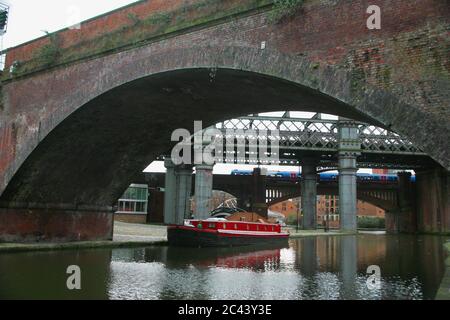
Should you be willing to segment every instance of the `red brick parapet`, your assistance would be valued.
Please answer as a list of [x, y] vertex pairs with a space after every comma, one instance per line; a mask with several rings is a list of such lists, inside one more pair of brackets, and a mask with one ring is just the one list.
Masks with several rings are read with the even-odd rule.
[[[18, 62], [21, 66], [20, 74], [47, 68], [52, 65], [70, 62], [129, 46], [134, 46], [139, 43], [148, 41], [164, 35], [171, 34], [226, 18], [230, 18], [237, 14], [241, 14], [253, 10], [271, 5], [272, 0], [183, 0], [143, 0], [82, 22], [79, 29], [67, 28], [17, 46], [7, 50], [6, 63], [7, 70], [14, 62]], [[42, 56], [46, 46], [53, 46], [52, 42], [57, 42], [58, 55], [54, 61], [42, 61]]]

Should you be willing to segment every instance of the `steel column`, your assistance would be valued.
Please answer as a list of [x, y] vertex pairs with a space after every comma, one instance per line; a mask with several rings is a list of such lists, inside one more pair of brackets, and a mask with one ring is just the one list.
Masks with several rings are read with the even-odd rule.
[[166, 169], [165, 180], [164, 206], [164, 224], [176, 224], [175, 214], [176, 192], [176, 185], [175, 166], [171, 159], [165, 159], [164, 164]]
[[303, 229], [308, 230], [312, 230], [317, 228], [317, 171], [316, 169], [317, 165], [317, 161], [314, 159], [303, 159], [302, 162], [301, 198], [302, 200], [303, 222]]
[[359, 130], [357, 124], [353, 121], [344, 118], [340, 118], [339, 125], [339, 208], [341, 220], [341, 230], [349, 232], [357, 232], [357, 170], [357, 156], [360, 155], [361, 147], [361, 143], [359, 135]]
[[213, 177], [213, 165], [202, 164], [196, 166], [195, 182], [195, 206], [194, 215], [196, 219], [206, 219], [210, 217], [210, 213], [212, 209]]

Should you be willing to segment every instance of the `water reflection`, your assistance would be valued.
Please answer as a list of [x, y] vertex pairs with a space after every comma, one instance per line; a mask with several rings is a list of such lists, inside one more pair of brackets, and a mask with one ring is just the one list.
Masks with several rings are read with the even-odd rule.
[[[27, 254], [1, 254], [0, 259], [0, 298], [17, 299], [23, 298], [102, 299], [432, 299], [435, 295], [444, 271], [443, 259], [442, 238], [429, 236], [418, 237], [410, 236], [363, 235], [359, 236], [343, 236], [313, 237], [290, 241], [289, 247], [257, 247], [214, 249], [198, 249], [163, 247], [131, 249], [74, 251]], [[82, 292], [70, 292], [65, 287], [67, 265], [76, 264], [82, 268]], [[380, 289], [370, 290], [366, 283], [368, 278], [367, 269], [371, 264], [380, 266], [382, 274]]]
[[[110, 250], [91, 250], [87, 251], [68, 251], [28, 253], [0, 254], [0, 299], [108, 299], [107, 285], [109, 276], [109, 269], [112, 254]], [[82, 271], [82, 291], [71, 291], [67, 290], [66, 283], [67, 277], [66, 270], [69, 265], [79, 265]]]

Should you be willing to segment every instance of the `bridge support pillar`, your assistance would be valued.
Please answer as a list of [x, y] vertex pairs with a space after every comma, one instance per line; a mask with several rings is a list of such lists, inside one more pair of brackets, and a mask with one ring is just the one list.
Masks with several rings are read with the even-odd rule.
[[251, 209], [251, 202], [252, 204], [250, 192], [248, 186], [249, 185], [243, 184], [239, 187], [238, 199], [237, 204], [238, 208], [248, 211], [252, 210]]
[[416, 203], [418, 227], [419, 232], [446, 234], [450, 234], [450, 173], [443, 168], [439, 167], [425, 171], [416, 172]]
[[164, 209], [164, 223], [169, 224], [184, 225], [184, 219], [188, 218], [188, 215], [190, 211], [190, 199], [192, 183], [192, 167], [188, 166], [175, 166], [171, 159], [165, 159], [165, 165], [166, 169], [165, 182]]
[[340, 118], [339, 125], [339, 209], [341, 224], [341, 230], [348, 232], [357, 232], [357, 157], [360, 153], [361, 149], [361, 144], [359, 136], [359, 130], [357, 124], [353, 121], [344, 118]]
[[399, 214], [398, 219], [398, 231], [402, 233], [415, 233], [417, 230], [417, 222], [416, 215], [413, 203], [413, 188], [411, 180], [411, 173], [407, 172], [400, 172], [398, 176], [399, 191], [398, 196]]
[[175, 224], [176, 220], [175, 218], [176, 196], [176, 187], [177, 187], [175, 171], [175, 165], [170, 158], [165, 160], [165, 166], [166, 170], [165, 179], [164, 207], [164, 224]]
[[190, 202], [192, 187], [192, 167], [187, 165], [183, 165], [175, 167], [176, 185], [176, 190], [175, 213], [175, 225], [184, 225], [184, 220], [190, 218]]
[[356, 232], [357, 228], [357, 182], [356, 175], [357, 171], [356, 164], [356, 157], [352, 156], [348, 156], [341, 155], [339, 158], [339, 210], [341, 222], [341, 231]]
[[255, 168], [253, 173], [252, 190], [252, 211], [265, 218], [269, 217], [268, 216], [268, 207], [266, 201], [266, 174], [262, 172], [262, 168]]
[[303, 219], [303, 229], [308, 230], [313, 230], [317, 228], [317, 161], [314, 159], [303, 159], [302, 162], [301, 199], [302, 203]]
[[202, 164], [196, 166], [195, 184], [195, 206], [194, 217], [197, 219], [206, 219], [210, 217], [210, 213], [212, 209], [213, 176], [213, 165]]

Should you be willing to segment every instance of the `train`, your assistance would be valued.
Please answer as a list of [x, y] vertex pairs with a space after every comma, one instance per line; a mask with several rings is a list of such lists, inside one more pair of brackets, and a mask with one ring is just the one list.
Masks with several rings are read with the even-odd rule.
[[[394, 183], [398, 181], [398, 176], [393, 174], [379, 174], [361, 173], [357, 173], [357, 181], [369, 181], [383, 183]], [[282, 180], [288, 180], [295, 181], [301, 179], [301, 173], [297, 172], [281, 171], [268, 171], [266, 175], [270, 177], [274, 177], [278, 178]], [[339, 174], [330, 172], [319, 173], [319, 178], [321, 182], [329, 182], [338, 181]], [[246, 176], [253, 175], [253, 170], [236, 170], [231, 171], [231, 176]], [[411, 181], [414, 182], [416, 181], [416, 175], [411, 175]]]

